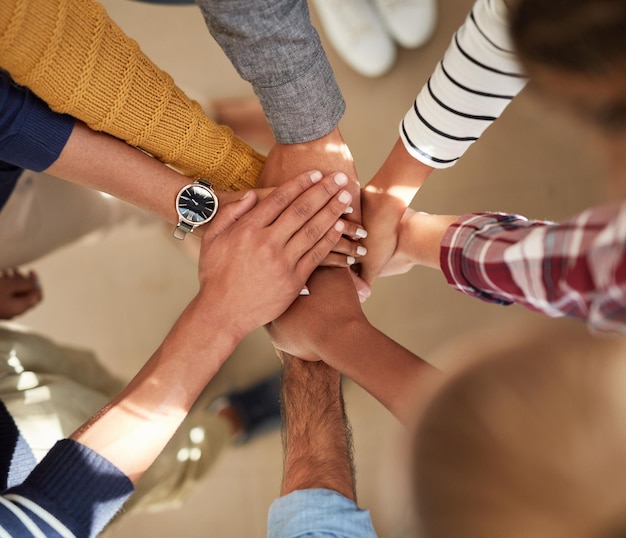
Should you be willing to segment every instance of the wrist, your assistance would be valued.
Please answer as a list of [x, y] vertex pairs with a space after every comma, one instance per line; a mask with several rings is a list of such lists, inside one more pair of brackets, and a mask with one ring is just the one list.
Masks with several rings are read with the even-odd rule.
[[449, 226], [457, 220], [458, 216], [440, 215], [433, 215], [425, 213], [417, 212], [401, 223], [399, 237], [399, 246], [407, 255], [414, 265], [421, 265], [437, 269], [440, 269], [440, 260], [441, 242]]
[[214, 375], [221, 366], [233, 352], [248, 332], [239, 327], [237, 323], [228, 317], [223, 317], [223, 310], [215, 300], [215, 296], [211, 297], [201, 291], [192, 299], [179, 317], [163, 344], [176, 349], [172, 351], [178, 355], [185, 355], [187, 360], [197, 361], [199, 369], [198, 373], [206, 371], [206, 375]]
[[370, 192], [394, 196], [403, 203], [405, 208], [409, 206], [415, 195], [433, 170], [433, 168], [412, 157], [406, 150], [401, 140], [398, 139], [384, 163], [365, 188], [366, 192]]
[[283, 383], [288, 385], [293, 382], [299, 382], [308, 387], [313, 379], [319, 385], [325, 385], [331, 388], [335, 383], [338, 389], [341, 376], [339, 372], [324, 362], [320, 361], [306, 361], [282, 351], [280, 351], [281, 357], [283, 364]]

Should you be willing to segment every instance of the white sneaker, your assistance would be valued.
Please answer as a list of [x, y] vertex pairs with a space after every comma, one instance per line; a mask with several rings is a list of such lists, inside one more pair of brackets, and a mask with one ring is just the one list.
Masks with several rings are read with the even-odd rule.
[[384, 74], [393, 66], [396, 56], [396, 47], [370, 0], [311, 0], [319, 17], [321, 25], [330, 43], [342, 59], [357, 72], [366, 77], [378, 77]]
[[388, 31], [397, 43], [406, 48], [416, 48], [425, 43], [433, 34], [436, 26], [437, 18], [437, 0], [373, 0]]

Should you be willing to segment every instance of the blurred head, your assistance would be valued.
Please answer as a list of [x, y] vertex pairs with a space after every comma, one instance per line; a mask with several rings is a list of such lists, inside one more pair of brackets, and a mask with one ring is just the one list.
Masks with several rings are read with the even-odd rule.
[[435, 393], [424, 408], [417, 425], [413, 452], [415, 503], [421, 538], [626, 538], [626, 343], [620, 340], [602, 340], [591, 337], [581, 325], [575, 329], [548, 329], [497, 353], [476, 355], [479, 359], [445, 382]]
[[611, 151], [613, 160], [626, 151], [626, 2], [622, 0], [517, 0], [511, 15], [511, 32], [516, 48], [532, 79], [539, 89], [570, 109], [602, 132], [605, 148]]

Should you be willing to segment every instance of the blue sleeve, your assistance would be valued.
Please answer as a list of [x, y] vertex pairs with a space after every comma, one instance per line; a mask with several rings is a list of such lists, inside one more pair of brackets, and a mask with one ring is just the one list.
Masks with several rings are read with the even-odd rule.
[[32, 451], [20, 433], [14, 419], [6, 408], [3, 402], [0, 401], [0, 491], [3, 491], [12, 486], [21, 483], [30, 473], [36, 465], [36, 461]]
[[355, 503], [337, 492], [325, 489], [307, 489], [293, 492], [274, 501], [269, 509], [267, 538], [377, 538], [370, 516], [369, 511], [360, 509]]
[[47, 104], [26, 88], [16, 85], [5, 71], [0, 70], [0, 160], [15, 166], [36, 171], [43, 171], [56, 161], [70, 136], [75, 120], [70, 116], [56, 113], [50, 110]]
[[337, 126], [345, 110], [345, 103], [322, 45], [318, 34], [311, 22], [306, 0], [195, 0], [201, 9], [210, 32], [224, 51], [242, 78], [250, 82], [261, 103], [278, 142], [290, 144], [311, 141], [326, 135]]
[[121, 508], [134, 489], [129, 478], [110, 462], [88, 448], [72, 440], [66, 439], [58, 442], [35, 468], [22, 484], [6, 491], [0, 497], [0, 527], [13, 537], [34, 536], [29, 528], [38, 528], [45, 537], [69, 536], [68, 532], [78, 537], [96, 537]]

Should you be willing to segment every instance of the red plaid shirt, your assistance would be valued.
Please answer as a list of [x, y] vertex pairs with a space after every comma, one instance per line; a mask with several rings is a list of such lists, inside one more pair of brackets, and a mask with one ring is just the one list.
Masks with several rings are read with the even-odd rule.
[[465, 214], [449, 227], [442, 242], [440, 261], [442, 269], [449, 283], [458, 290], [490, 302], [502, 304], [518, 303], [553, 317], [570, 316], [586, 320], [591, 327], [598, 330], [626, 332], [626, 201], [589, 209], [562, 223], [529, 220], [521, 216], [498, 213]]

